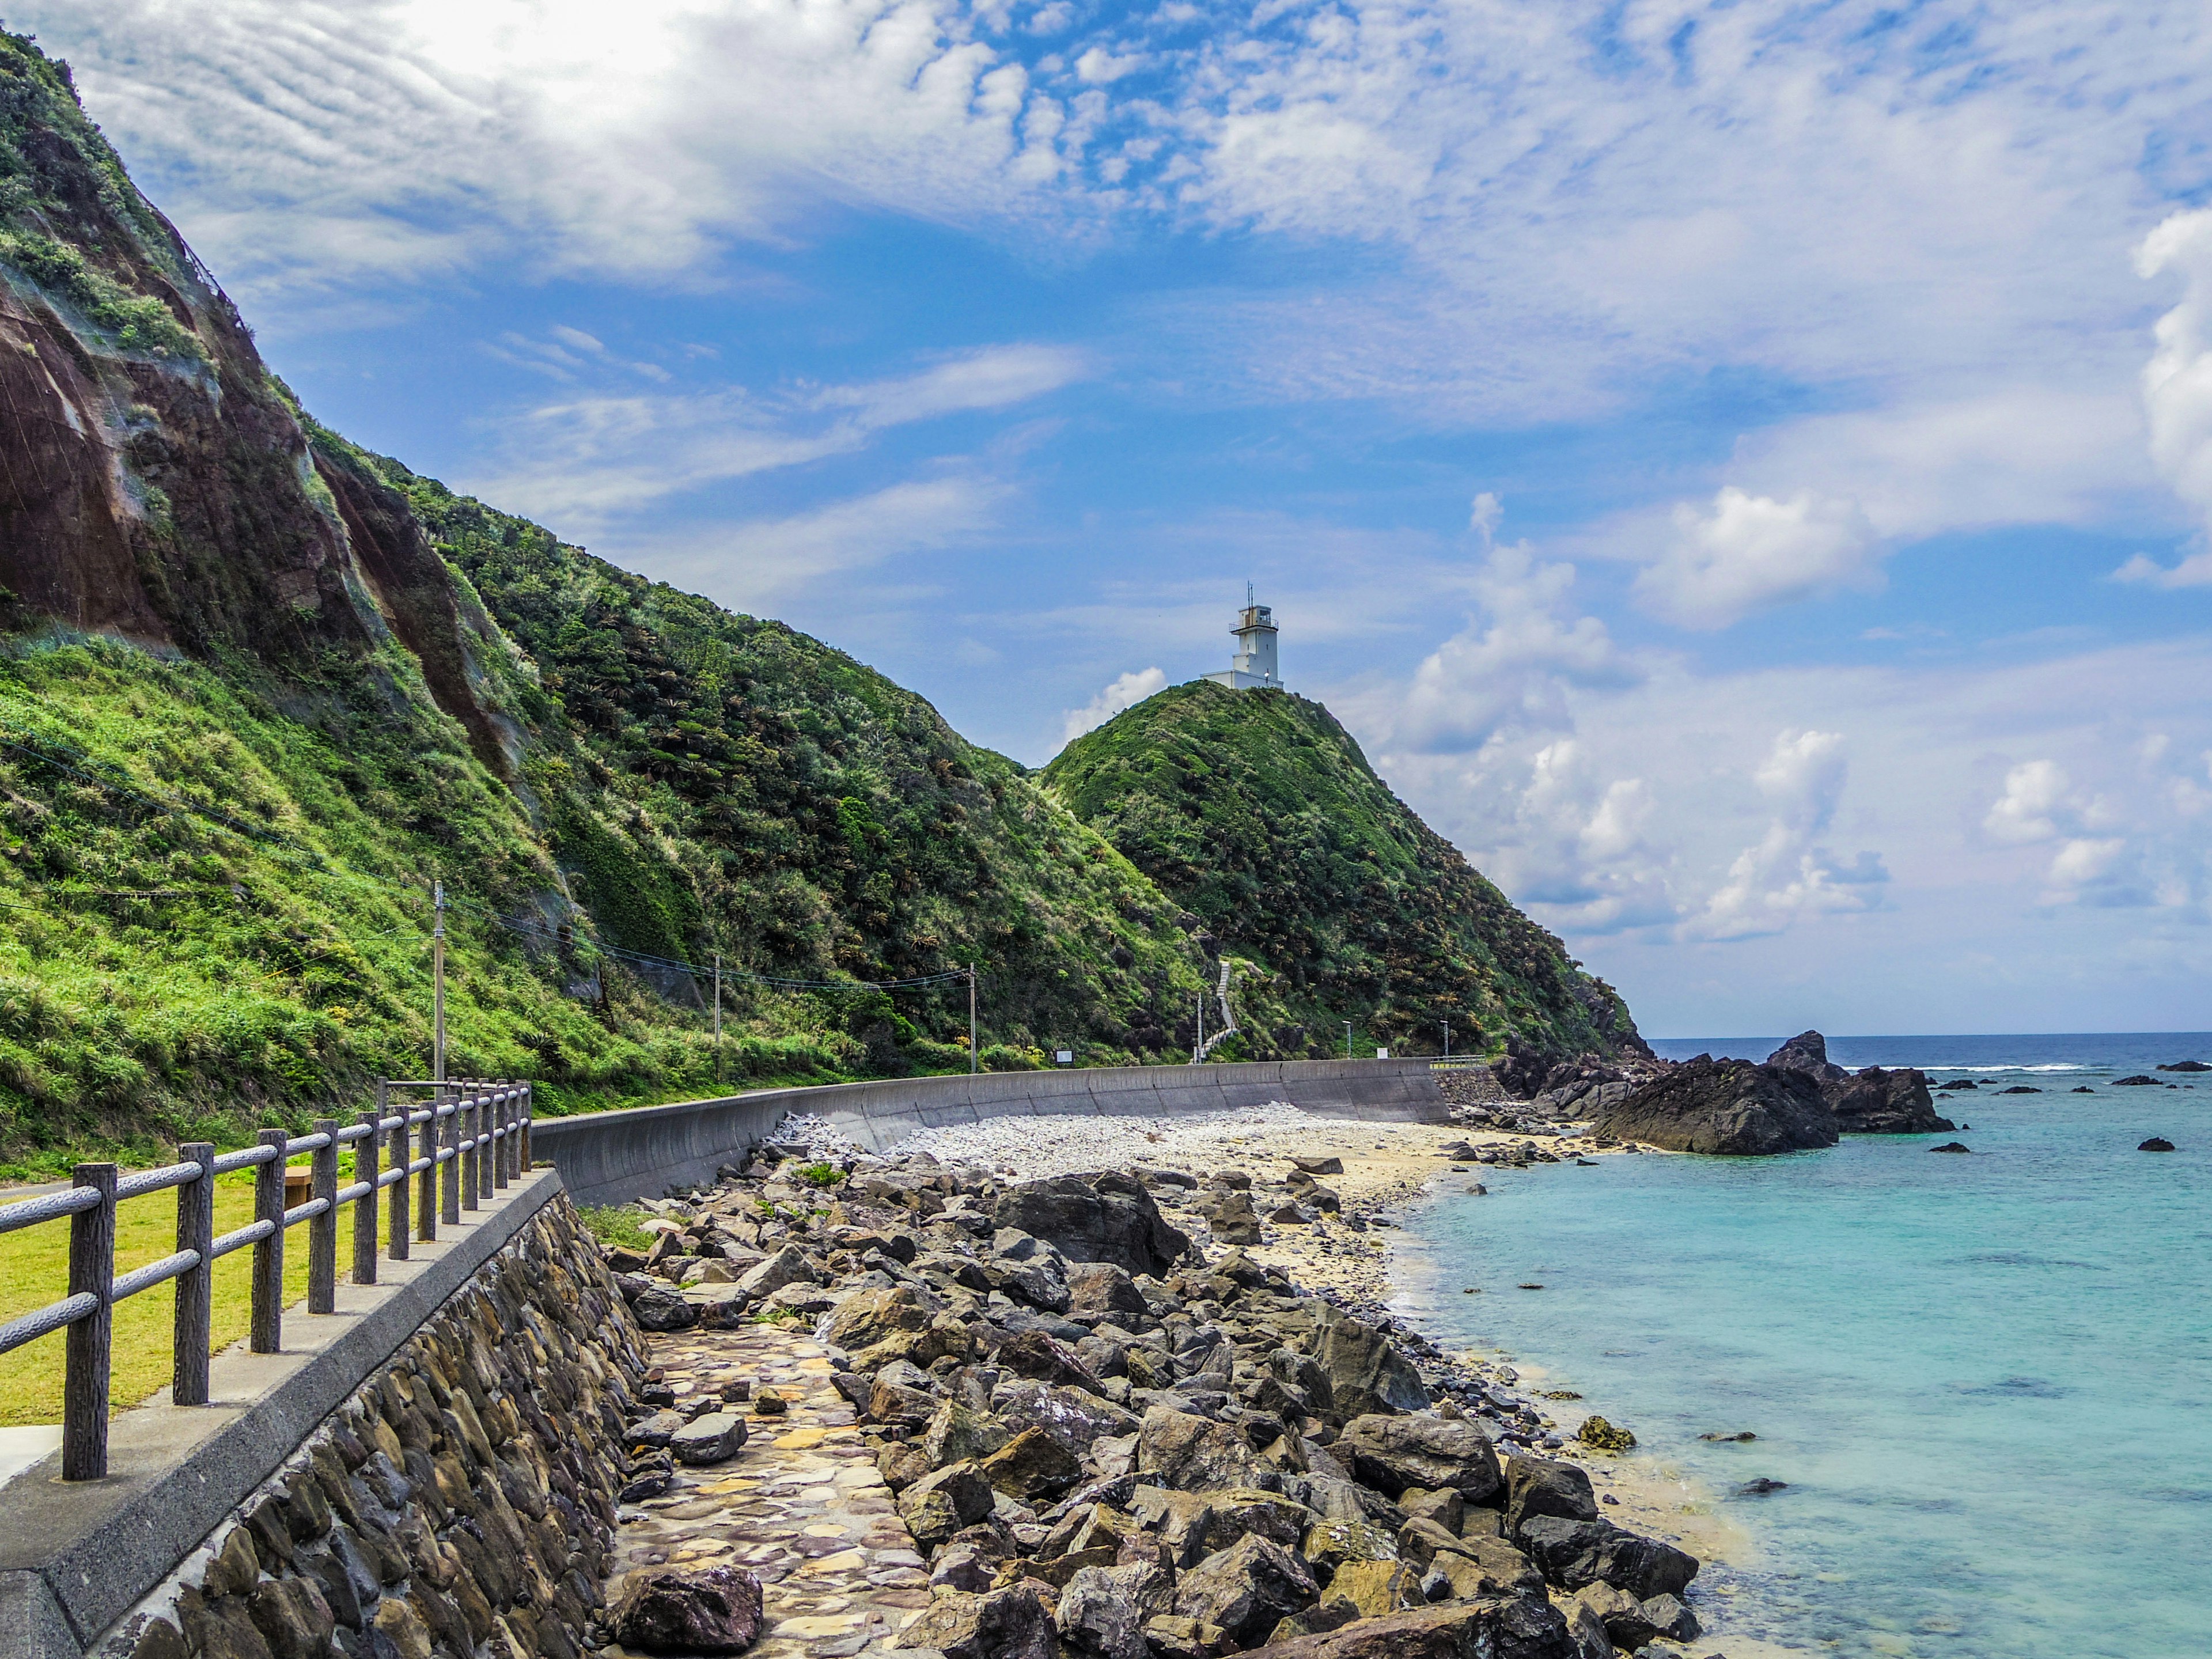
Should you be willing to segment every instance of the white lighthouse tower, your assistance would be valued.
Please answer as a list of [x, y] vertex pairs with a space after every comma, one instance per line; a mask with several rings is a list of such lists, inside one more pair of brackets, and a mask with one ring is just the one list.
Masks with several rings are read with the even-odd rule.
[[1206, 675], [1208, 679], [1236, 690], [1262, 688], [1282, 689], [1277, 655], [1278, 629], [1273, 622], [1271, 607], [1255, 604], [1251, 583], [1247, 584], [1247, 603], [1232, 633], [1240, 645], [1230, 669]]

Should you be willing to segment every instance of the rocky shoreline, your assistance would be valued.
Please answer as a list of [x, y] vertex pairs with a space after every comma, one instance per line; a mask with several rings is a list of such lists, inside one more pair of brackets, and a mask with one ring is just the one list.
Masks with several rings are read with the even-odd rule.
[[[1007, 1120], [927, 1135], [886, 1157], [869, 1157], [799, 1122], [714, 1188], [649, 1205], [652, 1250], [606, 1252], [639, 1323], [665, 1333], [774, 1321], [811, 1323], [927, 1568], [930, 1595], [896, 1644], [961, 1659], [1213, 1659], [1252, 1651], [1288, 1659], [1494, 1656], [1496, 1659], [1597, 1659], [1621, 1650], [1683, 1655], [1699, 1626], [1686, 1600], [1701, 1563], [1668, 1539], [1614, 1523], [1634, 1514], [1602, 1474], [1625, 1435], [1522, 1389], [1511, 1366], [1448, 1352], [1389, 1312], [1386, 1241], [1438, 1175], [1473, 1183], [1483, 1164], [1586, 1156], [1608, 1148], [1490, 1098], [1457, 1108], [1463, 1130], [1316, 1120], [1285, 1105], [1197, 1122]], [[647, 1502], [700, 1425], [722, 1433], [709, 1399], [640, 1435], [627, 1498]]]

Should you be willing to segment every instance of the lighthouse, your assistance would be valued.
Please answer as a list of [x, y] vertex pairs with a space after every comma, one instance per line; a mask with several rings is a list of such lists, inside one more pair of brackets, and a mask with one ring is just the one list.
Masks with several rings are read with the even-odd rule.
[[1281, 689], [1283, 683], [1279, 673], [1277, 649], [1278, 629], [1272, 620], [1272, 607], [1255, 604], [1252, 585], [1247, 582], [1247, 603], [1232, 633], [1239, 646], [1230, 669], [1209, 674], [1205, 678], [1235, 690], [1265, 688]]

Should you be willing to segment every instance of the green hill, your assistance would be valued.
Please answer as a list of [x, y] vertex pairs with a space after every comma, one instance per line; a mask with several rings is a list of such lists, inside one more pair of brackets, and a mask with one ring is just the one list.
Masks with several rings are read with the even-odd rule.
[[1050, 790], [1213, 933], [1221, 943], [1269, 965], [1291, 1025], [1258, 1042], [1291, 1054], [1340, 1048], [1344, 1020], [1352, 1020], [1363, 1042], [1416, 1054], [1439, 1050], [1449, 1019], [1455, 1049], [1496, 1048], [1510, 1031], [1533, 1047], [1559, 1054], [1641, 1048], [1627, 1010], [1613, 989], [1580, 970], [1559, 940], [1527, 918], [1386, 787], [1346, 730], [1318, 703], [1276, 690], [1236, 691], [1203, 680], [1167, 689], [1073, 742], [1042, 774]]
[[[1025, 1067], [1066, 1045], [1091, 1064], [1188, 1058], [1196, 1002], [1218, 972], [1172, 898], [1017, 763], [962, 740], [925, 701], [818, 641], [624, 572], [319, 427], [262, 362], [243, 319], [81, 111], [65, 66], [0, 31], [0, 1174], [53, 1170], [92, 1146], [143, 1160], [188, 1134], [234, 1141], [261, 1123], [350, 1109], [375, 1075], [422, 1075], [428, 1063], [430, 882], [447, 884], [452, 1069], [537, 1079], [553, 1111], [672, 1098], [728, 1086], [965, 1067], [967, 988], [942, 975], [979, 963], [985, 1065]], [[1252, 1033], [1218, 1053], [1303, 1052], [1274, 969], [1244, 963], [1236, 1005]], [[711, 1041], [708, 963], [726, 969], [724, 1043]]]

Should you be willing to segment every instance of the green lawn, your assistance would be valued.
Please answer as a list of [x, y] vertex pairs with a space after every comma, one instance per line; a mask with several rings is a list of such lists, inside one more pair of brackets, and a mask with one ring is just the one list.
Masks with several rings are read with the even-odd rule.
[[[172, 1377], [173, 1280], [116, 1305], [114, 1311], [110, 1404], [118, 1409], [137, 1404], [167, 1384]], [[0, 1236], [0, 1323], [59, 1299], [67, 1291], [69, 1224], [58, 1221]], [[50, 1424], [61, 1420], [65, 1334], [58, 1331], [0, 1357], [0, 1426]], [[118, 1207], [117, 1267], [120, 1273], [169, 1255], [175, 1249], [175, 1193], [172, 1191], [125, 1201]], [[210, 1350], [220, 1350], [246, 1336], [249, 1327], [252, 1249], [235, 1250], [215, 1264]], [[217, 1178], [214, 1226], [218, 1236], [253, 1220], [253, 1174], [245, 1170]], [[288, 1304], [307, 1295], [307, 1226], [289, 1229], [286, 1237], [286, 1297]], [[342, 1282], [350, 1272], [353, 1205], [339, 1212], [337, 1259]]]

